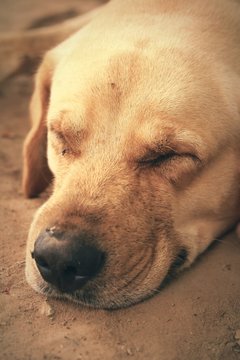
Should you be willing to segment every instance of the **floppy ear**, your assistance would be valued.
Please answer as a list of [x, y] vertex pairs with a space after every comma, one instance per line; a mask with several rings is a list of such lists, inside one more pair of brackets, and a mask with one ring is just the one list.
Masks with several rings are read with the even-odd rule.
[[35, 87], [30, 106], [31, 126], [32, 126], [25, 140], [23, 150], [23, 189], [25, 197], [35, 197], [45, 189], [52, 179], [52, 175], [49, 169], [47, 159], [47, 132], [46, 119], [48, 108], [50, 94], [50, 90], [53, 67], [52, 61], [50, 61], [47, 55], [39, 69], [35, 79]]

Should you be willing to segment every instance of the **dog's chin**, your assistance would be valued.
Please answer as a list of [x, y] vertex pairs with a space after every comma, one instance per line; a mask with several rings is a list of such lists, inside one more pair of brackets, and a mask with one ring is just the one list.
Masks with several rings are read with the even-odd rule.
[[114, 296], [109, 295], [106, 293], [103, 295], [99, 294], [97, 290], [92, 289], [87, 291], [81, 290], [76, 291], [71, 293], [62, 292], [53, 286], [44, 281], [39, 275], [36, 270], [30, 272], [27, 266], [25, 272], [28, 284], [38, 293], [46, 296], [47, 297], [53, 298], [61, 300], [66, 300], [82, 306], [97, 309], [114, 310], [122, 308], [126, 308], [143, 301], [151, 297], [156, 293], [156, 289], [151, 291], [144, 289], [140, 290], [139, 288], [134, 291], [130, 292], [118, 293]]
[[145, 282], [146, 279], [142, 279], [142, 286], [139, 286], [140, 284], [133, 285], [130, 289], [126, 289], [123, 291], [117, 289], [116, 283], [114, 287], [114, 295], [112, 291], [106, 289], [105, 284], [100, 282], [94, 282], [80, 290], [77, 290], [71, 293], [63, 292], [43, 280], [32, 261], [27, 261], [25, 272], [28, 284], [37, 292], [46, 296], [73, 302], [79, 305], [97, 309], [115, 310], [116, 309], [125, 308], [144, 301], [150, 298], [164, 288], [174, 278], [185, 268], [189, 266], [188, 262], [186, 261], [188, 253], [185, 249], [182, 249], [171, 264], [162, 279], [157, 280], [158, 276], [155, 280], [155, 284], [151, 286], [148, 282]]
[[27, 281], [30, 286], [38, 293], [44, 295], [48, 297], [53, 298], [60, 300], [64, 300], [72, 302], [76, 304], [90, 308], [108, 310], [115, 310], [123, 308], [126, 308], [141, 302], [153, 296], [156, 292], [156, 290], [149, 293], [136, 296], [136, 294], [128, 294], [128, 296], [125, 294], [120, 294], [115, 298], [109, 298], [104, 299], [99, 295], [92, 292], [91, 295], [87, 294], [82, 290], [80, 291], [76, 291], [72, 293], [68, 293], [62, 292], [50, 285], [43, 281], [31, 281], [27, 276]]

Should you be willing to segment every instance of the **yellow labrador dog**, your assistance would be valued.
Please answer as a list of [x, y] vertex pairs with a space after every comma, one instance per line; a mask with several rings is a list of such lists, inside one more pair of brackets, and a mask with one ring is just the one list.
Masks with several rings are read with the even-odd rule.
[[24, 144], [24, 190], [27, 197], [37, 196], [52, 181], [53, 191], [49, 199], [37, 212], [31, 227], [27, 247], [26, 274], [28, 282], [35, 290], [49, 295], [68, 298], [93, 307], [112, 308], [127, 306], [149, 297], [157, 291], [174, 265], [189, 266], [212, 241], [237, 223], [239, 216], [240, 96], [240, 2], [236, 0], [113, 0], [96, 13], [82, 29], [47, 53], [38, 71], [31, 105], [32, 127]]

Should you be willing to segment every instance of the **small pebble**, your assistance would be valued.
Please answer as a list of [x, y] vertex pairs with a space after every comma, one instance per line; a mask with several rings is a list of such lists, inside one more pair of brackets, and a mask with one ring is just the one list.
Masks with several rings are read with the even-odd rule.
[[223, 266], [223, 270], [225, 270], [225, 269], [229, 271], [231, 270], [231, 264], [226, 264]]
[[131, 350], [129, 347], [126, 351], [129, 356], [132, 356], [133, 354], [132, 350]]
[[236, 341], [236, 343], [239, 347], [240, 345], [240, 329], [237, 329], [234, 336]]
[[236, 353], [240, 353], [240, 345], [239, 344], [235, 344], [232, 348], [232, 350]]
[[40, 311], [41, 314], [51, 318], [54, 316], [55, 312], [53, 308], [45, 301], [42, 305]]
[[234, 336], [236, 340], [240, 340], [240, 329], [237, 329]]

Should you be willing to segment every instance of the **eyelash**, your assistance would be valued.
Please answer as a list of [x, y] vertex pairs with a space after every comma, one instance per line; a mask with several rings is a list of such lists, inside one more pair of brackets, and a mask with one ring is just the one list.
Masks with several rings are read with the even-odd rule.
[[159, 156], [155, 159], [153, 160], [153, 164], [156, 165], [158, 165], [160, 163], [166, 162], [173, 159], [174, 158], [179, 157], [180, 155], [176, 153], [172, 152], [173, 153], [169, 153], [163, 154]]
[[156, 153], [156, 157], [155, 157], [151, 159], [144, 159], [144, 158], [139, 161], [139, 164], [142, 165], [157, 166], [168, 161], [169, 161], [174, 158], [179, 157], [180, 157], [180, 155], [174, 152], [170, 152], [168, 153], [157, 155]]
[[69, 153], [69, 149], [68, 148], [64, 148], [61, 152], [60, 154], [63, 156], [67, 153]]

